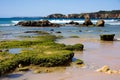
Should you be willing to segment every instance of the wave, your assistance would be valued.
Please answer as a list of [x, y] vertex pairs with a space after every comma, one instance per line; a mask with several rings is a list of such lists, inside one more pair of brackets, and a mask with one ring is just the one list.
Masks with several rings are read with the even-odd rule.
[[21, 21], [11, 21], [12, 24], [16, 24]]
[[[82, 19], [78, 20], [70, 19], [61, 19], [63, 20], [58, 19], [56, 20], [48, 20], [53, 23], [58, 23], [62, 24], [71, 22], [72, 21], [77, 22], [81, 24], [84, 23], [84, 19], [80, 20]], [[120, 25], [120, 21], [113, 19], [109, 20], [104, 20], [105, 22], [105, 24], [112, 25]], [[0, 24], [0, 26], [12, 26], [16, 24], [21, 21], [25, 21], [23, 20], [15, 20], [17, 21], [13, 20], [9, 23], [4, 24]], [[98, 20], [97, 19], [95, 20], [90, 20], [95, 24]], [[43, 20], [42, 18], [41, 20]]]
[[[68, 23], [72, 21], [77, 22], [81, 24], [84, 23], [84, 20], [49, 20], [50, 22], [55, 23], [64, 23], [62, 24], [67, 23]], [[110, 20], [104, 20], [105, 22], [105, 24], [114, 25], [120, 25], [120, 21], [112, 19]], [[90, 20], [95, 24], [97, 24], [95, 23], [99, 20]]]
[[13, 26], [15, 24], [0, 24], [0, 26]]

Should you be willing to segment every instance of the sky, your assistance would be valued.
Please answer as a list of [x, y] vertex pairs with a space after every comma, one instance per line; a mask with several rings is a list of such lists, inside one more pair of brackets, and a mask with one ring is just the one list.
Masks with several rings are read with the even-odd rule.
[[66, 14], [77, 13], [94, 12], [101, 10], [108, 10], [106, 11], [113, 10], [120, 10], [120, 0], [0, 0], [0, 17], [16, 17], [21, 16], [19, 17], [29, 16], [27, 17], [32, 16], [46, 16], [50, 14], [59, 13]]

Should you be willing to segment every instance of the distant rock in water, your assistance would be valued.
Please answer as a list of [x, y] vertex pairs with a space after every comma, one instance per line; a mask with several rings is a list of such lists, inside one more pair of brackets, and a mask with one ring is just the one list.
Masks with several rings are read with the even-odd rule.
[[45, 18], [66, 18], [66, 15], [62, 14], [52, 14], [50, 15], [49, 15]]
[[89, 15], [88, 14], [83, 17], [85, 17], [85, 21], [84, 21], [83, 25], [88, 26], [93, 25], [93, 24], [90, 19]]
[[28, 26], [31, 27], [29, 26], [34, 27], [57, 27], [62, 26], [60, 24], [52, 23], [47, 20], [42, 20], [44, 21], [22, 21], [16, 24], [17, 27], [17, 25], [24, 26]]
[[100, 26], [103, 27], [105, 23], [105, 21], [101, 19], [102, 20], [98, 20], [96, 24], [96, 26]]
[[72, 21], [68, 23], [65, 24], [75, 25], [79, 25], [79, 23], [77, 22]]

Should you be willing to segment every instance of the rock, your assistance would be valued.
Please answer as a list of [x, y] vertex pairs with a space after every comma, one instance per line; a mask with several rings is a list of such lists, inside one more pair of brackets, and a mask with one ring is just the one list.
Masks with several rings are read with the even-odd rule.
[[39, 70], [34, 70], [33, 73], [37, 73], [35, 74], [40, 73], [41, 73], [41, 70], [37, 69]]
[[101, 36], [100, 34], [100, 39], [104, 41], [113, 41], [114, 39], [115, 34], [102, 34]]
[[77, 22], [72, 21], [66, 24], [76, 25], [79, 25], [79, 23]]
[[85, 20], [83, 24], [83, 25], [88, 26], [93, 25], [93, 24], [90, 19], [91, 18], [85, 18]]
[[23, 67], [22, 64], [19, 64], [18, 67], [21, 68]]
[[57, 31], [56, 33], [63, 33], [61, 31]]
[[83, 64], [83, 61], [79, 59], [76, 59], [75, 62], [75, 64], [79, 65]]
[[22, 68], [18, 68], [18, 71], [28, 71], [30, 69], [28, 67], [24, 67]]
[[112, 73], [117, 74], [118, 72], [119, 71], [113, 70], [112, 69]]
[[66, 18], [66, 15], [62, 14], [51, 14], [46, 17], [47, 18]]
[[110, 66], [105, 66], [107, 65], [103, 66], [102, 68], [95, 70], [98, 72], [103, 72], [109, 74], [120, 74], [120, 73], [119, 69], [118, 71], [116, 70], [112, 70], [108, 67]]
[[4, 49], [4, 52], [9, 52], [9, 49]]
[[102, 72], [106, 72], [111, 69], [108, 68], [110, 67], [106, 65], [101, 68], [102, 70]]
[[85, 22], [82, 24], [88, 26], [89, 25], [93, 25], [93, 24], [90, 19], [85, 19]]
[[113, 70], [109, 70], [105, 73], [110, 74], [114, 73], [111, 71]]
[[54, 29], [49, 30], [52, 31], [54, 31]]
[[0, 52], [3, 52], [1, 49]]
[[120, 70], [118, 72], [120, 75]]
[[111, 69], [108, 68], [110, 67], [106, 65], [101, 68], [96, 70], [98, 72], [106, 72]]
[[22, 21], [16, 24], [17, 27], [17, 25], [24, 26], [37, 27], [57, 27], [62, 26], [60, 24], [52, 23], [47, 20], [44, 20], [40, 21]]
[[96, 26], [102, 26], [103, 27], [105, 23], [104, 20], [99, 20], [96, 22]]

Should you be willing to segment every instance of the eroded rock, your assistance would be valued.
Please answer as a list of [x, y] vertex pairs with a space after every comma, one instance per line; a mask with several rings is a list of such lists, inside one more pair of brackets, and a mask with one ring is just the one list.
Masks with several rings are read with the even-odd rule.
[[106, 65], [101, 68], [96, 70], [97, 72], [101, 72], [109, 74], [120, 74], [120, 70], [112, 70], [109, 68], [110, 67]]

